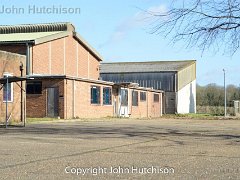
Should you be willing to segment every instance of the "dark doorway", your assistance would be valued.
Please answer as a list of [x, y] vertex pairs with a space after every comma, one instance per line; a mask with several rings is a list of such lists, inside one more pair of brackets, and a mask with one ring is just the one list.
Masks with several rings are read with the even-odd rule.
[[168, 114], [175, 114], [176, 112], [176, 108], [177, 110], [176, 105], [176, 93], [174, 92], [165, 92], [165, 113]]
[[59, 89], [55, 87], [50, 87], [52, 88], [47, 88], [47, 117], [58, 117], [59, 115], [59, 105], [58, 101], [59, 97]]

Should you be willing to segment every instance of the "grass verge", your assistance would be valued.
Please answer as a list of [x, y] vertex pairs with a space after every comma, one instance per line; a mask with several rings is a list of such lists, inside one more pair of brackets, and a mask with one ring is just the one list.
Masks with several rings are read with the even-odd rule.
[[239, 119], [239, 117], [233, 116], [228, 116], [226, 117], [213, 114], [205, 114], [199, 113], [193, 114], [195, 113], [192, 113], [188, 114], [169, 114], [163, 115], [163, 118], [167, 118], [180, 119], [191, 119], [208, 120], [218, 120], [235, 119]]

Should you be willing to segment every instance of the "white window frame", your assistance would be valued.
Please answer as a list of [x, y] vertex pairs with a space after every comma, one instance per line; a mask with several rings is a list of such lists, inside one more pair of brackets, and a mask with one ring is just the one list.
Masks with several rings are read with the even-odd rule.
[[[4, 100], [3, 100], [3, 103], [7, 103], [5, 102], [12, 103], [13, 101], [13, 96], [14, 98], [13, 93], [13, 83], [7, 83], [10, 84], [11, 92], [11, 100], [8, 99], [8, 101]], [[14, 76], [11, 74], [5, 74], [9, 77]], [[4, 99], [4, 86], [3, 88], [3, 99]]]

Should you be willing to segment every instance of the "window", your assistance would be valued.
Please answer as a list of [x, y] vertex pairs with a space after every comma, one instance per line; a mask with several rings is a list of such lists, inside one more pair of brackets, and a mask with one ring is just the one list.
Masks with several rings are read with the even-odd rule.
[[146, 101], [146, 92], [140, 92], [140, 101]]
[[112, 96], [111, 98], [112, 94], [111, 89], [110, 87], [104, 87], [103, 90], [103, 104], [106, 105], [111, 105], [112, 103]]
[[121, 106], [128, 106], [128, 90], [126, 89], [121, 89]]
[[154, 102], [159, 102], [159, 94], [154, 94]]
[[11, 83], [7, 83], [9, 84], [5, 84], [3, 87], [3, 101], [6, 102], [13, 102], [13, 84]]
[[91, 89], [91, 104], [100, 104], [100, 87], [98, 86], [92, 86]]
[[132, 105], [134, 106], [138, 106], [138, 91], [132, 91]]
[[42, 94], [42, 82], [40, 81], [30, 81], [32, 82], [27, 82], [27, 91], [26, 89], [27, 94]]

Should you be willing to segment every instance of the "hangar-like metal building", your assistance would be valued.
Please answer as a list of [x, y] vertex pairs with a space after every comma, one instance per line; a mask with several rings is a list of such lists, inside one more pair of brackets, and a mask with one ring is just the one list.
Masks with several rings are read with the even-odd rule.
[[138, 83], [142, 87], [146, 87], [165, 91], [164, 96], [165, 105], [164, 110], [165, 114], [180, 113], [196, 113], [196, 60], [187, 60], [185, 61], [166, 61], [132, 62], [103, 63], [100, 66], [100, 75], [102, 80], [109, 81], [117, 83], [124, 82], [129, 82]]

